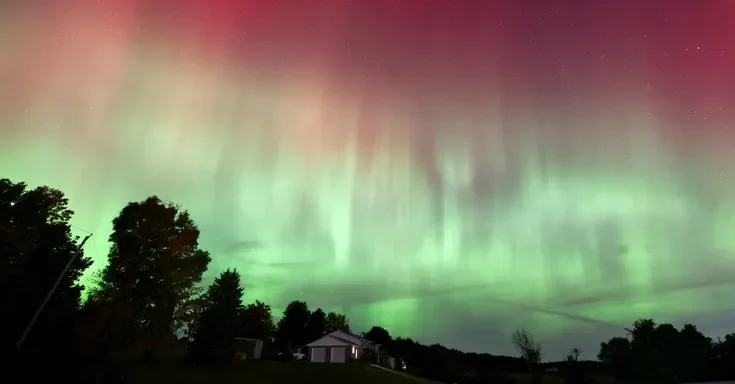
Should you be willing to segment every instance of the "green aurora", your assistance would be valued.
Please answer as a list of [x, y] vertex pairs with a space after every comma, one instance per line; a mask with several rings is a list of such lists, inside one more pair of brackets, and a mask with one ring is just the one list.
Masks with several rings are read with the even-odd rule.
[[[0, 102], [0, 177], [62, 189], [75, 213], [72, 223], [77, 235], [94, 234], [84, 250], [95, 262], [84, 282], [105, 263], [112, 220], [127, 203], [155, 195], [183, 206], [201, 227], [201, 246], [213, 255], [206, 281], [230, 266], [242, 273], [247, 303], [257, 299], [271, 304], [278, 315], [290, 300], [306, 300], [310, 306], [346, 312], [357, 331], [379, 323], [392, 333], [469, 350], [511, 354], [510, 332], [524, 325], [545, 343], [549, 360], [576, 346], [592, 357], [602, 341], [642, 316], [677, 323], [732, 316], [735, 311], [735, 161], [732, 132], [722, 123], [735, 118], [734, 104], [710, 88], [708, 102], [693, 97], [685, 107], [694, 111], [689, 122], [673, 121], [652, 88], [658, 84], [651, 66], [637, 60], [608, 61], [570, 76], [580, 85], [609, 72], [604, 89], [588, 88], [587, 95], [552, 103], [533, 92], [544, 84], [502, 84], [518, 71], [535, 74], [508, 53], [474, 61], [494, 70], [475, 76], [433, 75], [449, 69], [383, 73], [367, 65], [337, 65], [285, 46], [243, 41], [239, 46], [254, 58], [250, 61], [227, 51], [235, 42], [201, 43], [173, 34], [174, 27], [149, 24], [131, 8], [115, 9], [113, 3], [79, 8], [89, 17], [75, 18], [71, 12], [50, 12], [38, 23], [56, 31], [54, 43], [38, 31], [23, 27], [32, 13], [15, 10], [0, 18], [0, 53], [9, 60], [0, 63], [0, 83], [7, 87]], [[592, 57], [613, 59], [624, 48], [598, 43], [610, 50]], [[702, 328], [713, 335], [725, 333], [715, 320]], [[525, 45], [495, 43], [492, 49], [522, 50]], [[682, 125], [694, 127], [698, 135], [684, 135]], [[285, 59], [273, 61], [280, 48]], [[723, 76], [708, 86], [726, 83]], [[428, 52], [453, 49], [447, 45]]]

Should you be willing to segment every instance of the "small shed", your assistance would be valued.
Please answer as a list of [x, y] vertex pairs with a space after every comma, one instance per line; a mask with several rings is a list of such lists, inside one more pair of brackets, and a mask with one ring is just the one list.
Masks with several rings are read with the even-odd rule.
[[235, 345], [236, 355], [238, 360], [245, 360], [260, 359], [263, 345], [263, 341], [259, 339], [243, 338], [235, 338]]

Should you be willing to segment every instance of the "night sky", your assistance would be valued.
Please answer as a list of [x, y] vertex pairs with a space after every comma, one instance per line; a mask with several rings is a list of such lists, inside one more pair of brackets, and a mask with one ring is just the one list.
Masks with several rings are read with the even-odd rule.
[[624, 333], [623, 327], [644, 316], [680, 325], [692, 321], [711, 337], [735, 331], [735, 0], [670, 1], [622, 0], [323, 0], [137, 0], [9, 1], [0, 3], [0, 177], [59, 188], [70, 197], [77, 234], [95, 233], [84, 249], [102, 267], [112, 220], [126, 203], [156, 194], [189, 210], [202, 230], [201, 245], [213, 254], [207, 280], [229, 266], [242, 272], [248, 302], [260, 298], [280, 313], [289, 300], [304, 299], [313, 307], [346, 312], [357, 332], [379, 323], [393, 334], [471, 351], [514, 355], [509, 333], [523, 325], [543, 341], [546, 360], [558, 360], [572, 347], [580, 347], [593, 359], [602, 340]]

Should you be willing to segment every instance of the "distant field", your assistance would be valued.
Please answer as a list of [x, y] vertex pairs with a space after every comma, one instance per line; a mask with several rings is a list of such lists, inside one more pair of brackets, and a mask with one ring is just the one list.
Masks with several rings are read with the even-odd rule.
[[[360, 364], [334, 364], [299, 362], [247, 361], [216, 369], [199, 369], [187, 367], [179, 362], [186, 352], [181, 348], [174, 348], [160, 353], [158, 362], [151, 365], [137, 365], [134, 370], [136, 382], [143, 384], [160, 384], [166, 382], [181, 384], [213, 384], [226, 383], [249, 384], [294, 384], [301, 383], [330, 384], [338, 382], [348, 382], [352, 384], [438, 384], [437, 382], [424, 379], [388, 369]], [[564, 384], [563, 378], [555, 374], [543, 374], [542, 379], [543, 384]], [[622, 384], [606, 375], [593, 375], [596, 384]], [[513, 374], [508, 376], [518, 379], [518, 384], [532, 384], [531, 376], [527, 374]]]
[[136, 382], [144, 384], [159, 384], [165, 382], [170, 382], [180, 384], [214, 384], [225, 383], [270, 384], [321, 383], [328, 384], [340, 382], [348, 382], [352, 384], [429, 384], [434, 382], [393, 371], [375, 367], [358, 364], [320, 364], [295, 362], [291, 363], [285, 363], [266, 361], [248, 361], [239, 363], [235, 366], [216, 369], [200, 369], [188, 368], [178, 364], [164, 363], [137, 367], [135, 376]]
[[[564, 379], [560, 376], [556, 374], [542, 374], [542, 384], [565, 384]], [[611, 377], [604, 375], [591, 375], [591, 377], [595, 382], [597, 384], [622, 384], [621, 382], [617, 381]], [[508, 376], [518, 380], [518, 384], [532, 384], [532, 379], [531, 375], [527, 374], [512, 374]]]
[[[246, 361], [235, 365], [214, 369], [204, 369], [190, 368], [178, 363], [166, 362], [137, 366], [135, 370], [135, 382], [143, 384], [159, 384], [165, 382], [174, 382], [178, 384], [217, 384], [221, 383], [274, 384], [312, 383], [329, 384], [339, 382], [347, 382], [354, 384], [437, 384], [436, 382], [382, 368], [359, 364], [334, 364], [298, 362], [286, 363], [267, 361]], [[565, 384], [563, 379], [555, 374], [543, 374], [542, 384]], [[622, 384], [606, 375], [594, 375], [593, 378], [597, 384]], [[531, 376], [527, 374], [515, 374], [509, 376], [516, 379], [518, 384], [532, 384]]]

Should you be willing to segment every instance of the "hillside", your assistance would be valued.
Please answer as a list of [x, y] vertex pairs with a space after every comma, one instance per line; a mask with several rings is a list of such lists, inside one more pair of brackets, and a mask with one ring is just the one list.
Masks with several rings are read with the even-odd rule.
[[268, 384], [288, 384], [307, 381], [317, 383], [348, 382], [352, 384], [372, 383], [389, 384], [430, 384], [435, 382], [376, 367], [357, 364], [332, 364], [284, 363], [265, 361], [247, 361], [232, 367], [224, 367], [217, 369], [200, 369], [188, 368], [178, 364], [157, 364], [150, 366], [139, 366], [136, 370], [135, 382], [157, 384], [163, 382], [175, 382], [179, 384], [206, 384], [229, 383]]

